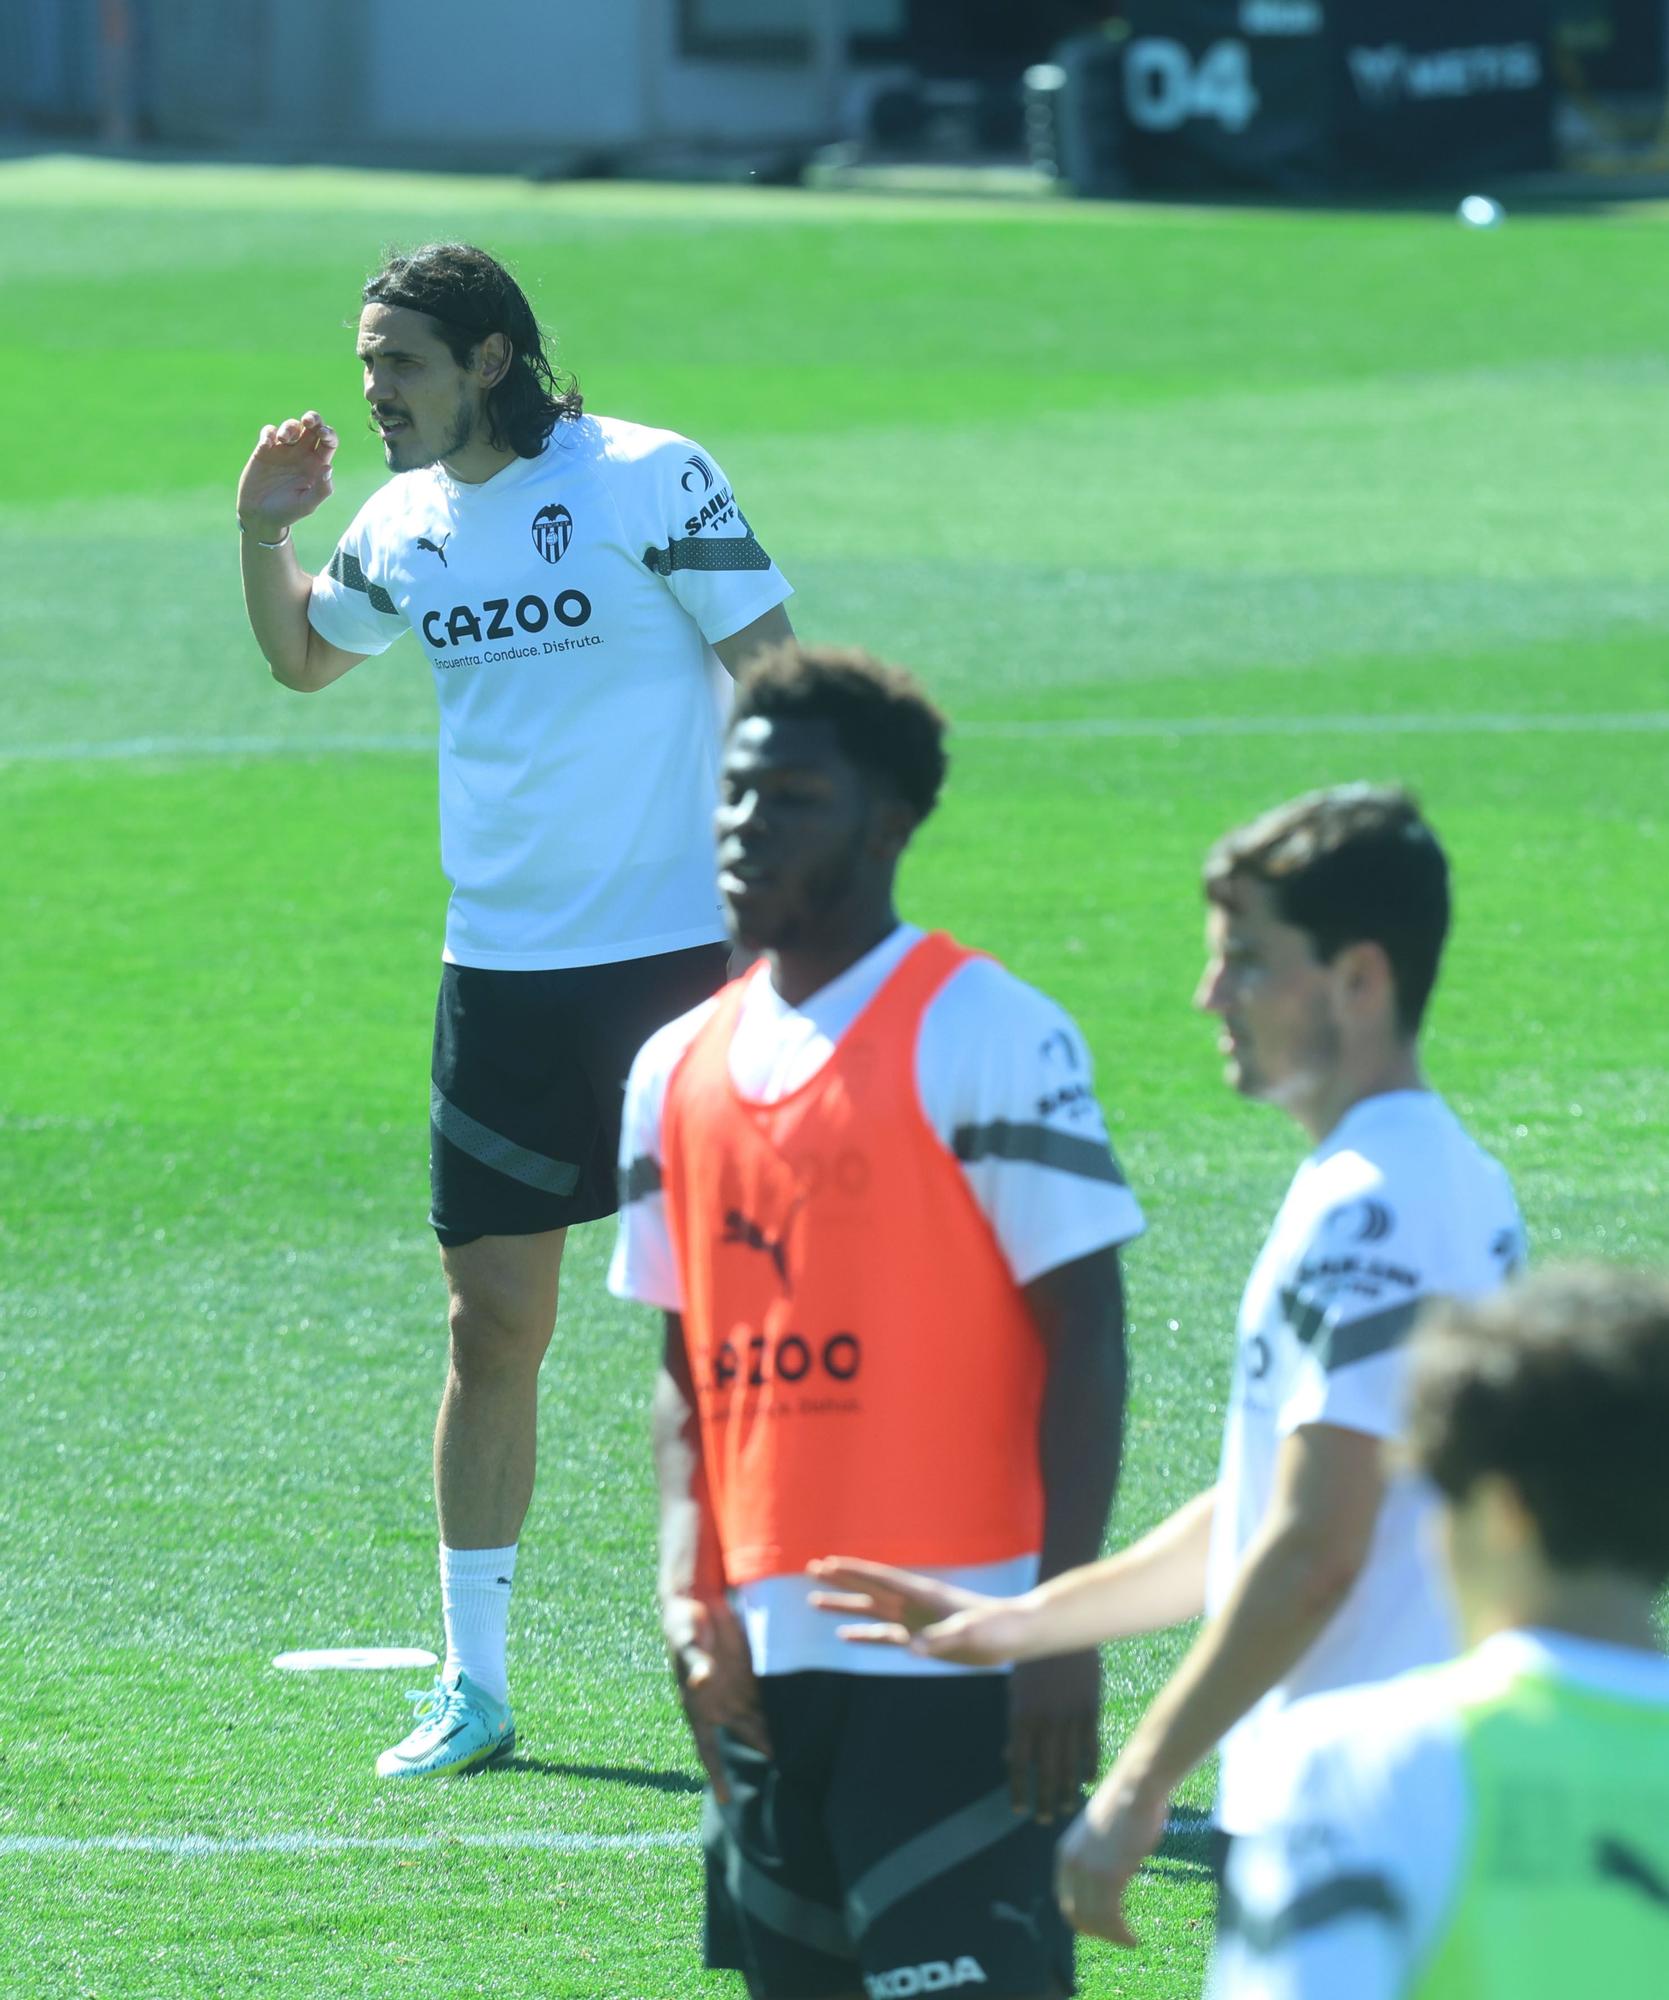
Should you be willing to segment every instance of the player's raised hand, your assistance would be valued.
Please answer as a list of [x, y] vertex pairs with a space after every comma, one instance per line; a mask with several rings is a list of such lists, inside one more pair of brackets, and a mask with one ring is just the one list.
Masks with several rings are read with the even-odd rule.
[[314, 512], [332, 492], [332, 463], [338, 442], [337, 435], [315, 410], [263, 428], [239, 480], [236, 511], [248, 530], [264, 539], [276, 539], [285, 529]]
[[771, 1746], [744, 1630], [726, 1601], [679, 1595], [663, 1600], [663, 1628], [686, 1717], [718, 1804], [728, 1803], [729, 1790], [715, 1732], [721, 1727], [766, 1756]]
[[811, 1593], [813, 1607], [864, 1621], [839, 1627], [839, 1636], [850, 1643], [902, 1646], [921, 1656], [969, 1666], [1001, 1665], [1012, 1658], [1025, 1630], [1025, 1618], [1013, 1600], [991, 1597], [893, 1566], [844, 1557], [828, 1557], [810, 1563], [808, 1572], [826, 1587]]

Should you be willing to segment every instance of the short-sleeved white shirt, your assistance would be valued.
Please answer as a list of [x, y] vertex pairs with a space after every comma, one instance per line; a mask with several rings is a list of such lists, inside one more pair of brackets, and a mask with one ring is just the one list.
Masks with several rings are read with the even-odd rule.
[[[1146, 1227], [1139, 1207], [1113, 1160], [1087, 1046], [1071, 1018], [1051, 1000], [989, 959], [974, 958], [955, 970], [924, 1010], [915, 1051], [916, 1086], [928, 1123], [958, 1162], [1017, 1285], [1139, 1234]], [[685, 1307], [660, 1187], [662, 1110], [670, 1076], [717, 1004], [711, 1000], [660, 1030], [636, 1057], [627, 1086], [621, 1144], [622, 1206], [609, 1283], [614, 1294], [675, 1313]], [[745, 1098], [774, 1103], [818, 1073], [852, 1024], [924, 933], [902, 924], [882, 943], [798, 1007], [781, 1000], [765, 971], [751, 978], [730, 1049], [730, 1076]], [[734, 1593], [759, 1673], [817, 1669], [862, 1673], [966, 1673], [894, 1649], [851, 1646], [835, 1637], [836, 1620], [808, 1606], [809, 1581], [794, 1576], [765, 1578]], [[1036, 1582], [1036, 1552], [1009, 1562], [936, 1572], [947, 1580], [999, 1595], [1016, 1595]]]
[[517, 460], [480, 485], [459, 484], [439, 464], [392, 478], [362, 508], [312, 587], [309, 620], [329, 643], [358, 654], [382, 653], [409, 626], [430, 659], [440, 708], [441, 863], [453, 885], [444, 956], [460, 965], [523, 970], [612, 962], [721, 941], [725, 934], [714, 883], [711, 831], [728, 682], [712, 648], [788, 597], [790, 588], [754, 536], [721, 469], [687, 437], [590, 415], [558, 424], [540, 456]]
[[[1474, 1297], [1492, 1290], [1523, 1261], [1523, 1227], [1505, 1170], [1471, 1140], [1442, 1099], [1427, 1090], [1379, 1094], [1359, 1102], [1299, 1169], [1246, 1285], [1238, 1317], [1236, 1359], [1222, 1451], [1207, 1578], [1207, 1614], [1220, 1610], [1270, 1505], [1280, 1444], [1297, 1428], [1320, 1422], [1390, 1440], [1403, 1430], [1407, 1338], [1421, 1304], [1434, 1297]], [[1223, 1739], [1216, 1816], [1221, 1827], [1238, 1835], [1260, 1826], [1271, 1784], [1266, 1759], [1271, 1726], [1292, 1701], [1319, 1691], [1382, 1678], [1451, 1656], [1457, 1636], [1430, 1535], [1435, 1500], [1426, 1484], [1408, 1471], [1391, 1471], [1365, 1566], [1341, 1607], [1303, 1658]]]
[[1210, 2000], [1403, 2000], [1452, 1921], [1475, 1810], [1463, 1744], [1462, 1706], [1529, 1677], [1639, 1706], [1645, 1719], [1661, 1711], [1664, 1738], [1669, 1740], [1669, 1662], [1656, 1655], [1549, 1630], [1502, 1631], [1436, 1673], [1412, 1672], [1381, 1685], [1344, 1690], [1305, 1701], [1284, 1717], [1277, 1734], [1266, 1829], [1230, 1848], [1227, 1897], [1237, 1919], [1219, 1939], [1208, 1989]]

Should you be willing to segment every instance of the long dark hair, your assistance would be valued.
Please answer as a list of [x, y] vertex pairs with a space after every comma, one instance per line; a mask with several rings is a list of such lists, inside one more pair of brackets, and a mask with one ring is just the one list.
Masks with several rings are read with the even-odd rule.
[[414, 310], [431, 318], [458, 366], [465, 366], [484, 338], [501, 332], [511, 343], [512, 359], [504, 376], [487, 394], [486, 411], [492, 444], [529, 458], [540, 455], [558, 421], [577, 419], [583, 412], [582, 394], [571, 376], [558, 375], [545, 355], [540, 328], [525, 294], [506, 268], [482, 249], [463, 243], [438, 243], [390, 256], [383, 269], [365, 282], [363, 302]]

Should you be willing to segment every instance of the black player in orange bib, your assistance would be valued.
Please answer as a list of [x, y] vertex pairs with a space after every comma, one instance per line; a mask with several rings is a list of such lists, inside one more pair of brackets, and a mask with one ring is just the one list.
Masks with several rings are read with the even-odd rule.
[[833, 1549], [860, 1548], [970, 1588], [1013, 1594], [1098, 1552], [1117, 1474], [1125, 1378], [1119, 1248], [1144, 1226], [1110, 1149], [1082, 1035], [1057, 1005], [987, 957], [898, 920], [893, 877], [911, 834], [934, 807], [944, 774], [943, 721], [908, 677], [860, 655], [787, 649], [764, 660], [742, 683], [726, 744], [718, 815], [719, 885], [735, 941], [762, 954], [750, 973], [654, 1036], [633, 1065], [622, 1138], [623, 1206], [611, 1286], [667, 1314], [656, 1411], [664, 1628], [709, 1780], [707, 1962], [743, 1971], [755, 2000], [853, 2000], [960, 1990], [1037, 2000], [1073, 1991], [1071, 1939], [1050, 1894], [1054, 1841], [1094, 1766], [1099, 1684], [1092, 1654], [996, 1674], [844, 1644], [814, 1603], [807, 1563]]

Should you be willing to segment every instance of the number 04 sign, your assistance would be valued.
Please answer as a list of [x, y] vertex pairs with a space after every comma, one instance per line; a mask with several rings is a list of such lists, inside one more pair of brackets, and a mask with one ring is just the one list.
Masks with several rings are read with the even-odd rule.
[[1253, 82], [1249, 46], [1238, 38], [1219, 39], [1197, 54], [1179, 41], [1158, 36], [1130, 40], [1123, 55], [1125, 111], [1133, 125], [1150, 132], [1172, 132], [1195, 120], [1211, 122], [1234, 134], [1242, 133], [1256, 116], [1260, 101]]

